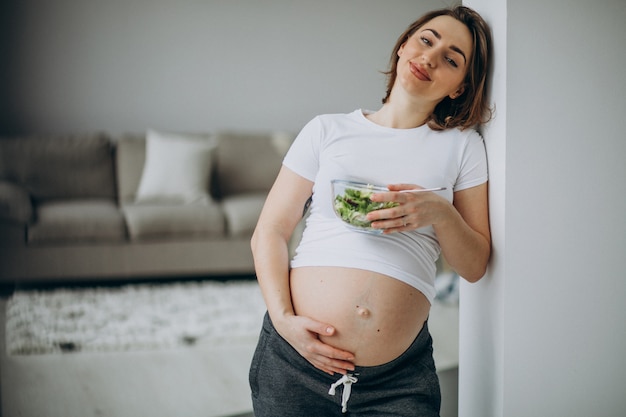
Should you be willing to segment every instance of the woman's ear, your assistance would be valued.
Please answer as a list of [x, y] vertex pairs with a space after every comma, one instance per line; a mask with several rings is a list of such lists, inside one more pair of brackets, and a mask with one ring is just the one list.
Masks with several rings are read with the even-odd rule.
[[449, 95], [450, 98], [454, 100], [455, 99], [462, 95], [464, 93], [465, 87], [464, 85], [461, 85], [455, 92]]
[[397, 52], [397, 55], [398, 57], [402, 55], [403, 51], [404, 48], [407, 42], [406, 40], [404, 43], [402, 43]]

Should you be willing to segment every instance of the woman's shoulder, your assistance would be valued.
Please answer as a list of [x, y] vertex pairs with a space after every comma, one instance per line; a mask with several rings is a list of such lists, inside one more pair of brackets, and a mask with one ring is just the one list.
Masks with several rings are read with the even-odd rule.
[[367, 126], [367, 121], [361, 109], [359, 109], [348, 113], [332, 113], [320, 114], [316, 116], [308, 122], [306, 127], [309, 129], [314, 129], [326, 132], [332, 132], [356, 129], [361, 129]]
[[349, 120], [358, 120], [364, 118], [362, 109], [358, 109], [350, 112], [338, 113], [327, 113], [318, 115], [313, 119], [317, 119], [321, 121], [328, 122], [339, 122]]
[[451, 128], [447, 129], [441, 130], [436, 130], [430, 129], [430, 133], [434, 136], [441, 138], [446, 138], [451, 140], [467, 142], [482, 142], [483, 138], [477, 129], [473, 128]]

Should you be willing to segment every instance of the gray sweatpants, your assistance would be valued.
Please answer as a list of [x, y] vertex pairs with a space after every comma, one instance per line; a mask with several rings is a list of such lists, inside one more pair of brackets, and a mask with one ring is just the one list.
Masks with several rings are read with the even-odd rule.
[[363, 416], [382, 417], [438, 417], [441, 400], [439, 383], [432, 354], [432, 340], [426, 323], [412, 344], [401, 356], [386, 364], [369, 367], [358, 367], [347, 377], [338, 374], [331, 376], [315, 368], [292, 348], [275, 330], [266, 313], [257, 347], [252, 360], [249, 377], [255, 417], [323, 417], [342, 416], [359, 417]]

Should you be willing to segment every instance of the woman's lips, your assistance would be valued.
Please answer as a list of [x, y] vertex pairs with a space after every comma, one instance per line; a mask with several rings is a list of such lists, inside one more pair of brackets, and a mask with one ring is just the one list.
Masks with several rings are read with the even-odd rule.
[[413, 74], [414, 75], [419, 79], [423, 81], [431, 81], [431, 79], [427, 71], [419, 66], [415, 64], [411, 63], [410, 65], [410, 69]]

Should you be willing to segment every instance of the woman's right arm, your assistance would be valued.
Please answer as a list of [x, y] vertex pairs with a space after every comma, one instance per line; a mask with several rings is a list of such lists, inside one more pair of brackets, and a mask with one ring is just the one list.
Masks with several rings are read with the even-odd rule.
[[283, 166], [267, 198], [252, 237], [251, 244], [257, 278], [272, 322], [278, 333], [297, 351], [315, 367], [332, 375], [335, 372], [344, 374], [349, 370], [353, 370], [354, 366], [351, 362], [355, 357], [350, 353], [333, 347], [320, 341], [319, 334], [331, 336], [335, 330], [332, 326], [314, 320], [310, 318], [296, 315], [292, 304], [289, 281], [289, 265], [288, 242], [296, 226], [301, 219], [304, 205], [311, 195], [313, 183]]

